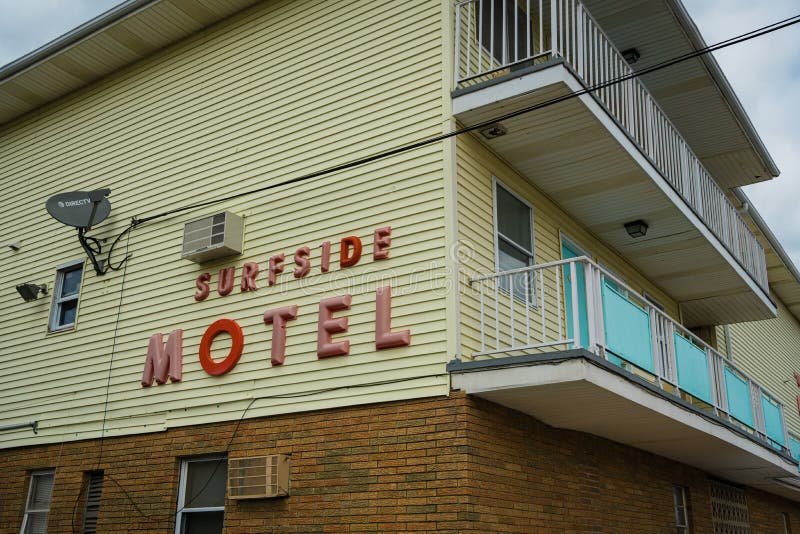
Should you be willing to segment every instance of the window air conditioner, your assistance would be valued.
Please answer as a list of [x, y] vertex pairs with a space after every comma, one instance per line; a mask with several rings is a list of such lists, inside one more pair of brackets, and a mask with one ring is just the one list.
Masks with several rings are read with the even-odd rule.
[[184, 230], [182, 253], [181, 257], [197, 263], [232, 255], [241, 254], [243, 250], [243, 218], [229, 211], [219, 213], [186, 223]]
[[289, 477], [291, 466], [291, 460], [288, 455], [281, 454], [264, 456], [243, 458], [228, 458], [228, 498], [236, 500], [243, 499], [259, 499], [289, 496]]

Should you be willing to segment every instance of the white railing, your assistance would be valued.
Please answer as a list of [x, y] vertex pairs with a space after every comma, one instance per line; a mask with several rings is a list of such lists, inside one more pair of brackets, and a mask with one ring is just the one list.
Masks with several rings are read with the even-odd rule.
[[587, 258], [580, 257], [476, 277], [469, 281], [479, 304], [479, 330], [478, 349], [472, 354], [473, 358], [499, 357], [582, 348], [630, 372], [662, 389], [745, 429], [774, 447], [787, 450], [789, 444], [782, 403], [732, 362], [610, 272]]
[[618, 83], [607, 83], [630, 75], [634, 72], [579, 0], [462, 0], [456, 4], [456, 46], [455, 69], [457, 86], [462, 87], [481, 82], [506, 73], [515, 68], [562, 58], [587, 88], [599, 86], [593, 93], [652, 162], [670, 184], [763, 290], [769, 291], [764, 250], [737, 211], [638, 78], [630, 78]]

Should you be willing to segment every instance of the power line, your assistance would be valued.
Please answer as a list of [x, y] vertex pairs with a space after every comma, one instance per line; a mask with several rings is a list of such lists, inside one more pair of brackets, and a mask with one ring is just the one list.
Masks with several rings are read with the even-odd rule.
[[494, 117], [475, 124], [375, 154], [346, 163], [334, 166], [270, 185], [238, 193], [217, 199], [209, 200], [170, 210], [154, 215], [141, 218], [134, 217], [131, 223], [132, 227], [174, 214], [195, 209], [302, 182], [353, 168], [440, 142], [467, 133], [484, 129], [496, 123], [513, 118], [597, 91], [705, 55], [770, 33], [800, 23], [800, 14], [793, 16], [702, 48], [661, 62], [632, 73], [614, 78], [577, 91], [573, 91], [518, 110]]
[[[488, 119], [479, 123], [339, 165], [310, 173], [282, 182], [220, 198], [197, 203], [139, 219], [134, 217], [129, 226], [115, 240], [111, 250], [123, 236], [127, 234], [125, 258], [113, 269], [118, 270], [127, 265], [130, 230], [141, 224], [181, 212], [219, 203], [336, 173], [430, 145], [461, 135], [486, 128], [496, 123], [516, 117], [603, 89], [677, 64], [800, 23], [800, 14], [700, 49], [664, 61], [631, 73], [575, 91], [511, 112]], [[292, 398], [315, 395], [338, 390], [396, 383], [412, 379], [397, 379], [350, 386], [341, 386], [293, 394], [264, 396], [253, 398], [244, 409], [233, 430], [226, 447], [228, 453], [246, 414], [257, 400]], [[99, 470], [103, 454], [103, 445], [108, 406], [111, 376], [126, 273], [127, 269], [123, 269], [121, 293], [117, 309], [105, 395], [102, 426], [97, 464]], [[161, 517], [147, 515], [123, 486], [113, 476], [104, 475], [119, 488], [141, 516], [150, 520]], [[223, 461], [219, 460], [212, 473], [198, 492], [177, 511], [183, 510], [204, 491]], [[82, 493], [82, 488], [73, 507], [72, 527], [74, 532], [75, 513]], [[428, 378], [441, 375], [429, 375], [425, 377], [413, 377], [413, 379]]]

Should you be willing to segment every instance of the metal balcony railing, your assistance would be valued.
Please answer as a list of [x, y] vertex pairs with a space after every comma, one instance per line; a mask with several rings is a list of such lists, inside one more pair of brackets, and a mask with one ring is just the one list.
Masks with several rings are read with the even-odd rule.
[[[540, 63], [561, 58], [571, 67], [585, 87], [590, 88], [633, 74], [631, 68], [579, 0], [461, 0], [456, 5], [455, 77], [457, 86], [464, 87], [501, 75], [518, 66]], [[737, 211], [642, 83], [636, 77], [619, 82], [605, 85], [591, 92], [605, 107], [676, 191], [764, 291], [769, 291], [764, 250]]]
[[790, 444], [785, 424], [783, 404], [733, 363], [607, 270], [585, 257], [580, 257], [472, 278], [470, 282], [479, 302], [479, 348], [471, 357], [495, 357], [583, 348], [657, 386], [667, 394], [677, 396], [746, 430], [774, 448], [787, 451]]

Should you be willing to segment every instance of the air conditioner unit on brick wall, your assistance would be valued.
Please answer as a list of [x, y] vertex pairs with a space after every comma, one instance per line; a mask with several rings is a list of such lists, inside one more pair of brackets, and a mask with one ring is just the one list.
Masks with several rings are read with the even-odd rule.
[[229, 211], [225, 211], [200, 219], [185, 223], [182, 252], [182, 258], [198, 263], [218, 258], [234, 255], [241, 254], [243, 249], [243, 218]]
[[289, 495], [289, 477], [291, 465], [291, 458], [287, 455], [280, 454], [273, 455], [243, 458], [228, 458], [228, 498], [233, 499], [258, 499], [284, 497]]

